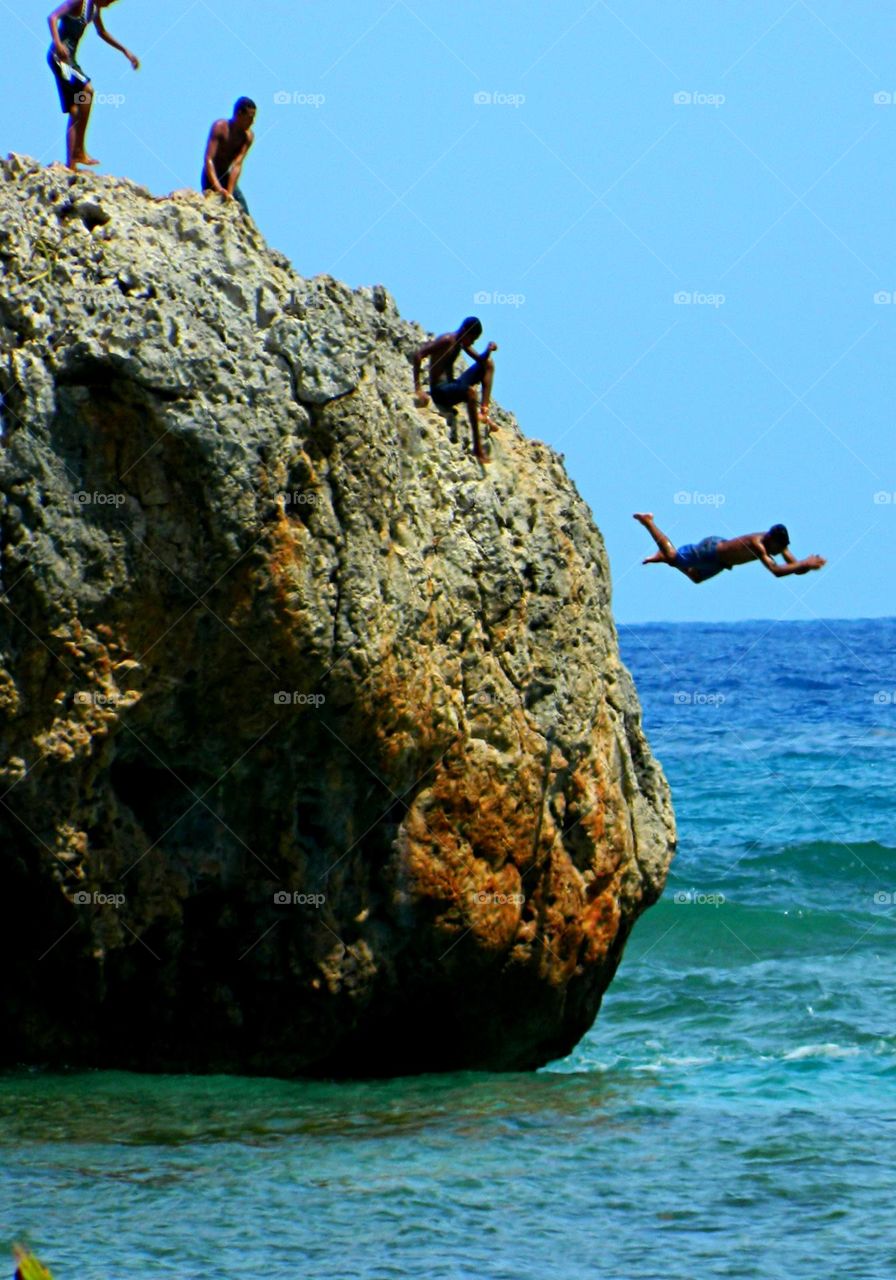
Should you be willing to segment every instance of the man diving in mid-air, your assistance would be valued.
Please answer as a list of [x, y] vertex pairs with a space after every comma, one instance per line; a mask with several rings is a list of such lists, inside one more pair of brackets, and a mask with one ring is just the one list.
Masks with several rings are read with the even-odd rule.
[[[820, 556], [812, 555], [799, 561], [789, 550], [789, 533], [783, 524], [773, 525], [766, 533], [752, 533], [729, 539], [718, 536], [710, 536], [695, 544], [689, 544], [676, 548], [665, 534], [655, 524], [652, 513], [635, 513], [634, 518], [645, 527], [657, 544], [657, 552], [644, 560], [645, 564], [664, 563], [679, 570], [697, 585], [728, 569], [756, 561], [761, 562], [776, 578], [821, 569], [827, 561]], [[785, 562], [779, 565], [774, 556], [782, 556]]]

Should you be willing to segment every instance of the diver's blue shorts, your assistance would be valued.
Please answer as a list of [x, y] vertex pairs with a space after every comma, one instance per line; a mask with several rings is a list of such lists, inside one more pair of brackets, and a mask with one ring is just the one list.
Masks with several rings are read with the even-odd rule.
[[475, 362], [453, 381], [442, 382], [431, 387], [431, 393], [434, 403], [442, 407], [451, 407], [466, 401], [469, 389], [481, 383], [485, 373], [485, 360]]
[[719, 562], [716, 549], [724, 539], [720, 536], [712, 535], [695, 544], [687, 544], [678, 548], [673, 565], [684, 570], [695, 570], [698, 576], [695, 580], [702, 582], [714, 577], [728, 567]]

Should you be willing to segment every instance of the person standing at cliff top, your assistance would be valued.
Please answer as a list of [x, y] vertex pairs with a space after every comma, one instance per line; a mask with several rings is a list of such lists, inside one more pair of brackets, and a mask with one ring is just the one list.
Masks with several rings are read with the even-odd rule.
[[48, 20], [53, 42], [46, 57], [56, 79], [62, 111], [70, 116], [66, 136], [66, 162], [69, 169], [76, 170], [78, 165], [96, 165], [100, 162], [86, 153], [85, 137], [93, 99], [92, 83], [77, 61], [77, 51], [80, 40], [88, 25], [93, 24], [104, 41], [122, 53], [136, 71], [140, 64], [136, 56], [111, 36], [104, 27], [101, 11], [116, 0], [67, 0], [50, 14]]
[[[494, 375], [494, 364], [490, 357], [499, 348], [491, 341], [482, 355], [477, 354], [471, 344], [482, 335], [482, 325], [477, 317], [467, 317], [456, 332], [446, 333], [423, 345], [414, 353], [413, 362], [415, 401], [420, 408], [425, 407], [429, 400], [420, 383], [421, 366], [424, 359], [429, 359], [430, 393], [435, 404], [446, 409], [466, 402], [472, 434], [473, 452], [480, 462], [485, 463], [487, 459], [482, 447], [479, 429], [480, 419], [496, 430], [489, 415], [490, 399]], [[462, 349], [475, 362], [459, 376], [455, 378], [454, 365]], [[477, 390], [478, 385], [482, 386], [481, 405], [477, 406]]]
[[226, 198], [235, 200], [248, 215], [248, 205], [238, 184], [243, 162], [254, 141], [254, 134], [251, 127], [254, 122], [257, 110], [256, 104], [248, 97], [240, 97], [234, 105], [232, 119], [217, 119], [211, 127], [206, 148], [201, 181], [202, 192], [215, 191]]
[[[826, 560], [815, 554], [799, 561], [789, 550], [789, 533], [783, 524], [773, 525], [767, 532], [746, 534], [730, 539], [713, 536], [705, 538], [698, 544], [690, 544], [676, 548], [655, 524], [652, 513], [635, 513], [634, 518], [646, 528], [657, 544], [658, 552], [644, 560], [643, 564], [664, 563], [681, 571], [695, 584], [699, 584], [734, 566], [759, 561], [777, 577], [806, 573], [824, 567]], [[786, 563], [781, 565], [773, 558], [780, 554]]]

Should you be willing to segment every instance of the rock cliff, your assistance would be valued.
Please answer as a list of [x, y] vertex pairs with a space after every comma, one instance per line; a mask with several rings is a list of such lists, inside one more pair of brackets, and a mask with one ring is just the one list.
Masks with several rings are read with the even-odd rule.
[[568, 1051], [591, 1025], [635, 919], [661, 892], [675, 839], [667, 786], [643, 736], [635, 689], [618, 656], [603, 541], [556, 454], [525, 436], [500, 408], [485, 471], [469, 456], [467, 424], [413, 405], [408, 355], [427, 335], [400, 318], [387, 291], [298, 277], [237, 209], [189, 195], [160, 200], [127, 181], [53, 170], [14, 156], [0, 166], [0, 529], [4, 594], [0, 603], [0, 842], [6, 910], [0, 943], [0, 1060], [172, 1070], [355, 1074], [462, 1068], [527, 1069]]

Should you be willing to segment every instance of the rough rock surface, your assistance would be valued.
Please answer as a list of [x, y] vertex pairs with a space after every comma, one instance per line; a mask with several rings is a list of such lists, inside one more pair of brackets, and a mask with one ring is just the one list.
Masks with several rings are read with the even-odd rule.
[[635, 919], [661, 893], [675, 838], [667, 785], [646, 744], [633, 685], [618, 656], [603, 541], [555, 453], [525, 436], [502, 410], [485, 472], [469, 455], [467, 425], [413, 405], [408, 354], [426, 335], [401, 319], [383, 287], [352, 290], [330, 278], [300, 279], [237, 209], [189, 196], [160, 200], [127, 181], [66, 173], [14, 156], [0, 166], [0, 357], [2, 596], [0, 604], [0, 829], [5, 909], [0, 941], [0, 1061], [250, 1072], [354, 1074], [476, 1067], [526, 1069], [568, 1051], [591, 1025]]

